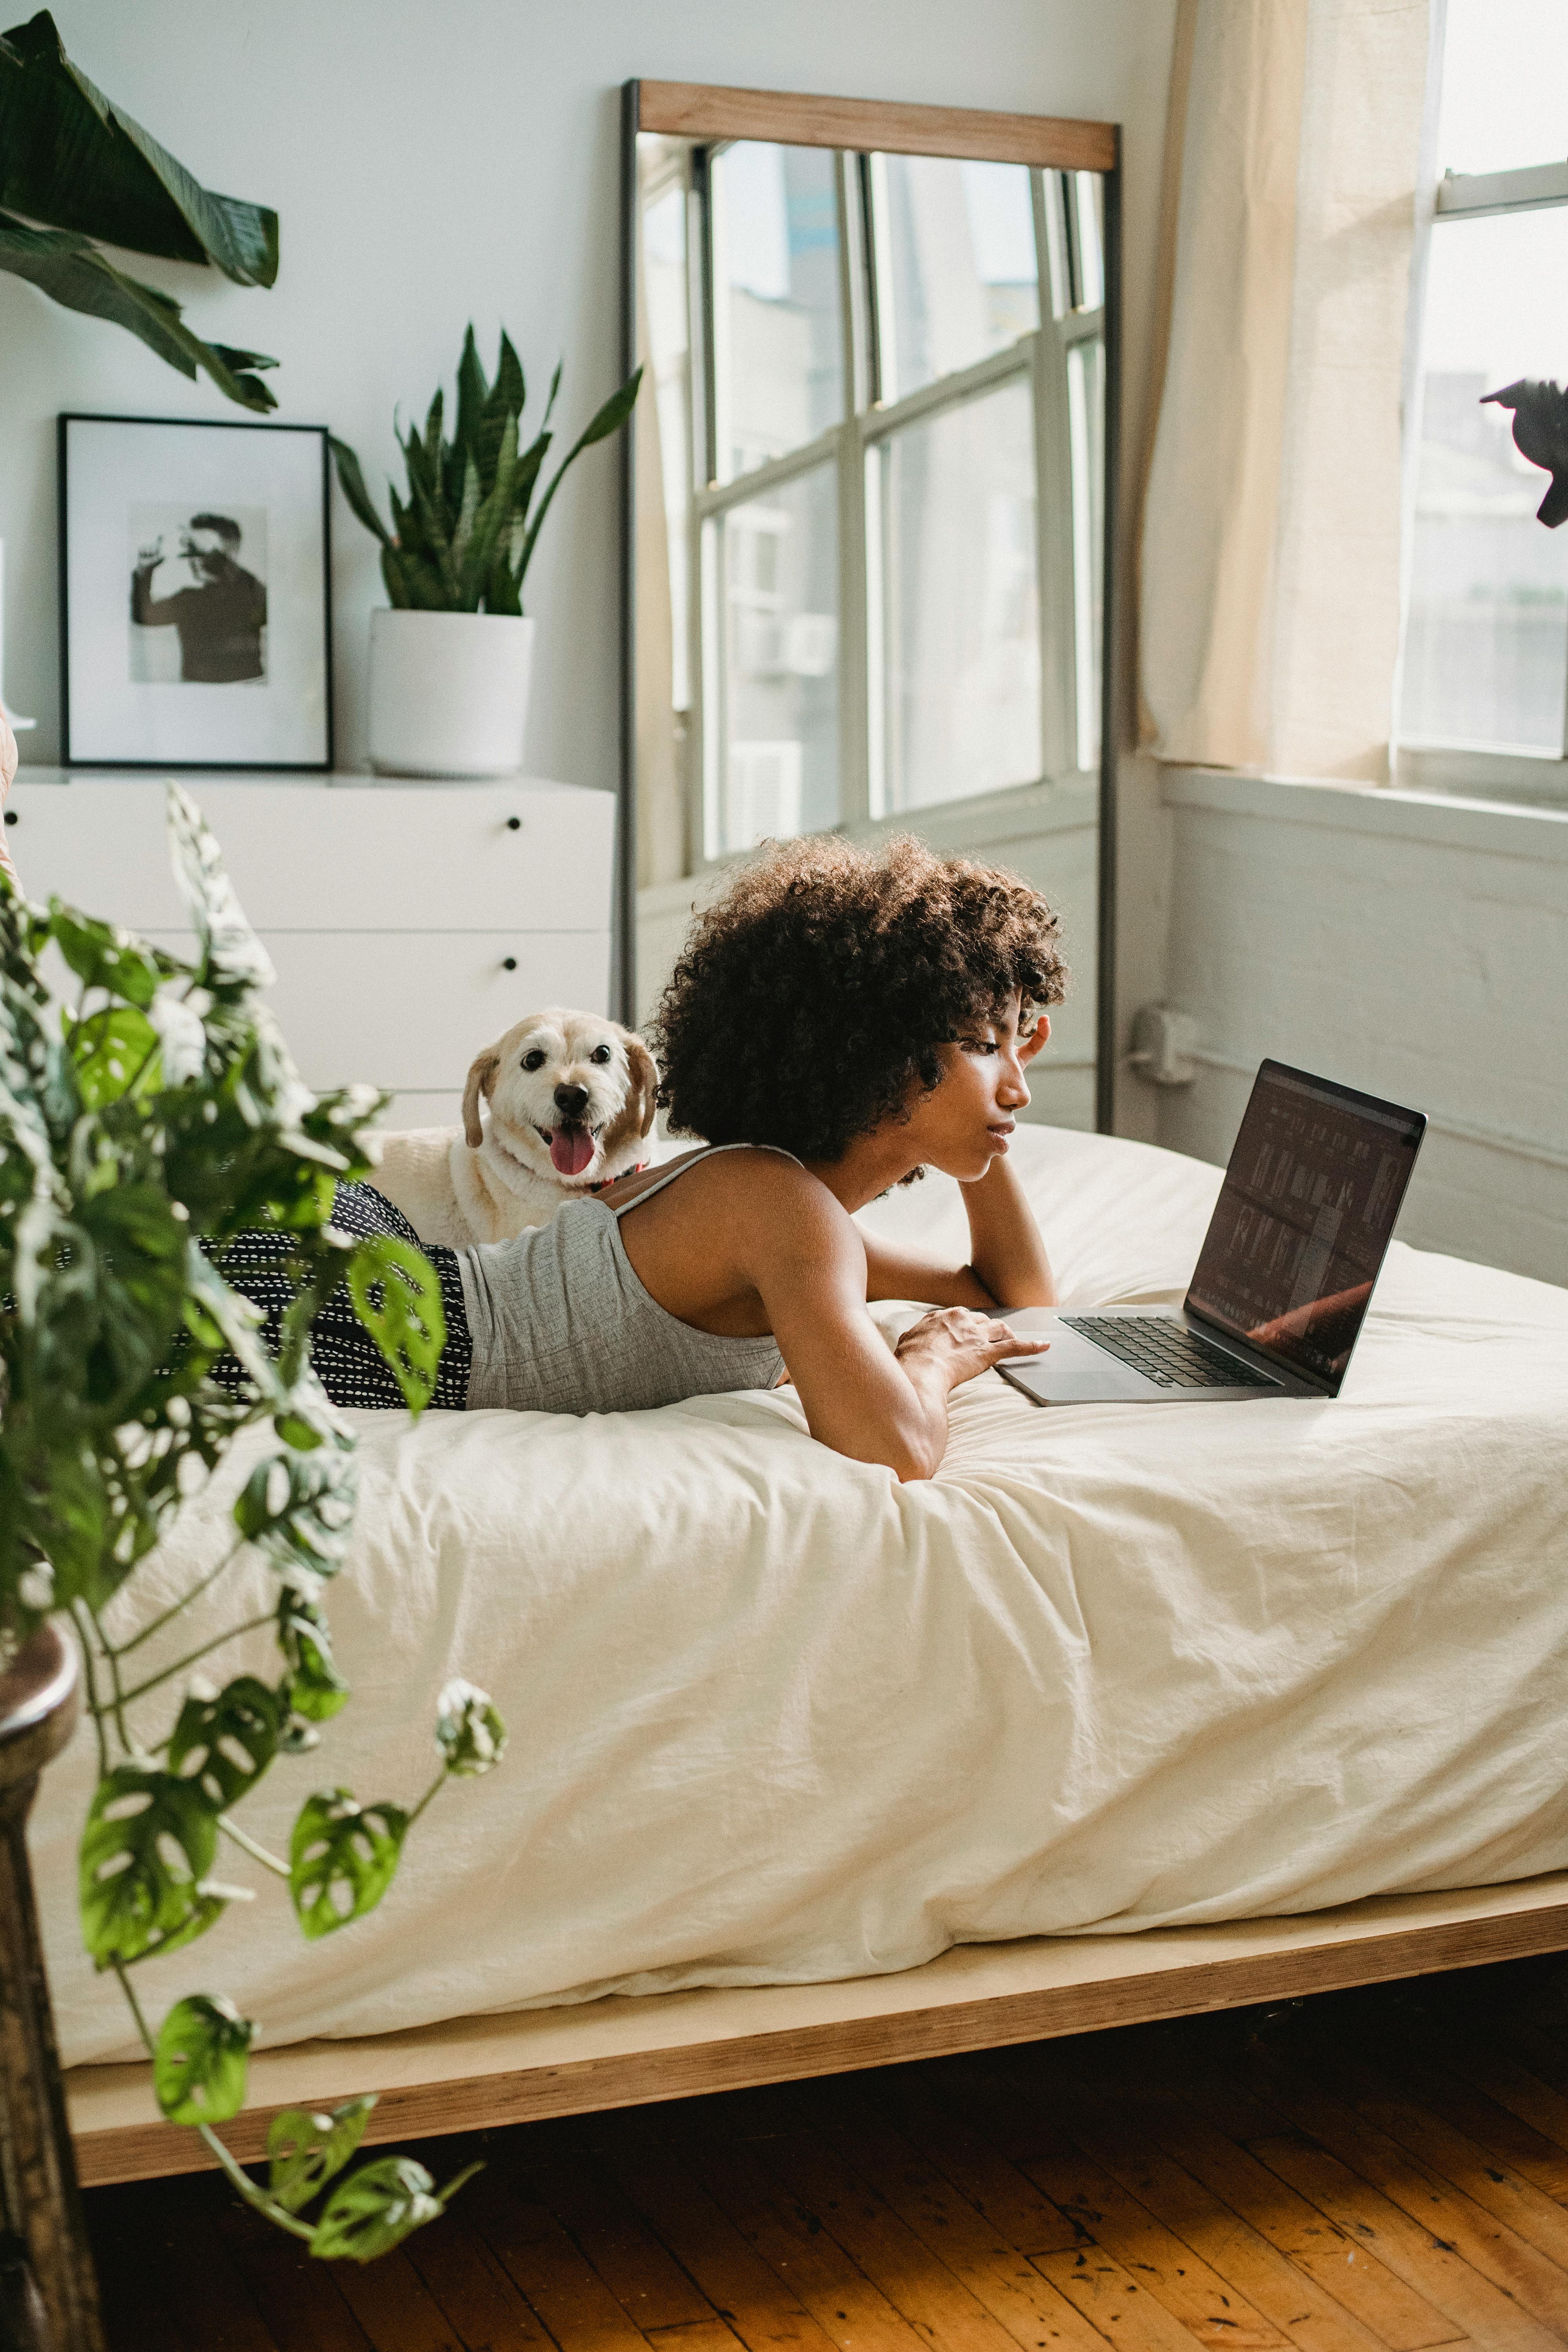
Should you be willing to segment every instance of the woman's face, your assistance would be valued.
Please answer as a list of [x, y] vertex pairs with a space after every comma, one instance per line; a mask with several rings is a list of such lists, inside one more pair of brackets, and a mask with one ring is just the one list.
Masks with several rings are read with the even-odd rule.
[[1047, 1041], [1051, 1029], [1047, 1013], [1029, 1012], [1027, 1027], [1020, 1028], [1021, 1003], [1016, 994], [993, 1015], [967, 1023], [957, 1041], [939, 1047], [942, 1078], [932, 1091], [917, 1093], [900, 1135], [910, 1147], [912, 1160], [936, 1168], [963, 1182], [978, 1180], [1007, 1150], [1017, 1115], [1031, 1100], [1024, 1069]]

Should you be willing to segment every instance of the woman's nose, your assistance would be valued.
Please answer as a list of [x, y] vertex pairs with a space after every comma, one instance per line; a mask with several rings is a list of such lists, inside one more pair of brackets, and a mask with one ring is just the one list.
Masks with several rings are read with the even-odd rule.
[[1032, 1098], [1021, 1065], [1014, 1058], [1010, 1057], [1004, 1065], [1002, 1076], [998, 1087], [998, 1101], [1009, 1108], [1026, 1108]]

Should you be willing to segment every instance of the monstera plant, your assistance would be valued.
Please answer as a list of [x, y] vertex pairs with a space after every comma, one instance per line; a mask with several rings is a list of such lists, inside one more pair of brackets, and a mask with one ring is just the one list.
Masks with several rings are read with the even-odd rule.
[[[117, 1977], [151, 2060], [156, 2100], [169, 2121], [199, 2131], [243, 2198], [320, 2255], [370, 2259], [439, 2212], [449, 2194], [411, 2158], [382, 2156], [348, 2173], [374, 2101], [352, 2100], [329, 2116], [290, 2111], [272, 2124], [267, 2184], [253, 2183], [225, 2147], [219, 2128], [243, 2106], [252, 2025], [218, 1992], [155, 2001], [146, 1979], [211, 1929], [239, 1892], [216, 1874], [221, 1848], [282, 1882], [306, 1940], [336, 1934], [385, 1898], [412, 1826], [447, 1782], [494, 1765], [505, 1735], [489, 1698], [466, 1682], [449, 1684], [437, 1705], [435, 1771], [402, 1802], [324, 1783], [303, 1795], [286, 1855], [269, 1853], [236, 1817], [265, 1774], [300, 1766], [351, 1695], [334, 1662], [324, 1601], [344, 1558], [355, 1503], [353, 1434], [311, 1370], [311, 1323], [342, 1283], [416, 1412], [428, 1396], [446, 1334], [430, 1263], [395, 1238], [351, 1240], [331, 1223], [336, 1181], [367, 1172], [365, 1123], [384, 1099], [363, 1087], [315, 1097], [302, 1085], [261, 994], [272, 977], [195, 805], [174, 786], [168, 800], [175, 866], [200, 944], [187, 961], [62, 905], [29, 906], [0, 875], [0, 1666], [50, 1614], [68, 1614], [79, 1635], [99, 1771], [79, 1853], [82, 1939], [96, 1967]], [[137, 1570], [242, 1431], [262, 1424], [271, 1438], [239, 1492], [226, 1540], [171, 1606], [136, 1608]], [[143, 1647], [249, 1549], [262, 1557], [273, 1584], [271, 1603], [151, 1671]], [[224, 1280], [225, 1251], [238, 1233], [261, 1229], [298, 1288], [274, 1355], [259, 1344], [256, 1310]], [[235, 1638], [271, 1628], [275, 1665], [212, 1680]], [[40, 974], [46, 953], [73, 982], [58, 1011]], [[244, 1381], [216, 1381], [219, 1360], [237, 1360]]]
[[107, 99], [68, 58], [47, 10], [0, 36], [0, 268], [29, 280], [58, 303], [124, 327], [190, 379], [203, 369], [226, 396], [252, 411], [266, 412], [277, 404], [258, 373], [277, 363], [265, 354], [200, 340], [185, 324], [178, 302], [110, 264], [92, 240], [144, 254], [214, 267], [237, 285], [271, 287], [279, 267], [278, 215], [263, 206], [207, 191], [127, 113]]

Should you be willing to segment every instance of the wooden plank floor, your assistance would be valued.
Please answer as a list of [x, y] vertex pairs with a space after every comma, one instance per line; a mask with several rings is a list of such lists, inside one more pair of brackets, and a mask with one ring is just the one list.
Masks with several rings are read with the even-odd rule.
[[1553, 1958], [986, 2053], [427, 2143], [416, 2151], [441, 2179], [477, 2153], [487, 2166], [444, 2219], [374, 2265], [320, 2264], [250, 2215], [216, 2175], [97, 2189], [87, 2200], [115, 2352], [1190, 2352], [1193, 2345], [1247, 2352], [1417, 2352], [1443, 2345], [1523, 2352], [1568, 2344], [1568, 1963]]

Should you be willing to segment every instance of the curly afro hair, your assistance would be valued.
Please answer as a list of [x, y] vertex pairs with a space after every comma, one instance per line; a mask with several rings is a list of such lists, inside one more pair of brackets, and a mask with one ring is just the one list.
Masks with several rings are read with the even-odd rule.
[[675, 1129], [717, 1142], [774, 1144], [805, 1160], [836, 1160], [853, 1139], [904, 1109], [914, 1088], [934, 1089], [942, 1073], [937, 1047], [1002, 1008], [1015, 992], [1038, 1009], [1061, 1002], [1068, 974], [1057, 949], [1058, 920], [1038, 893], [1016, 876], [956, 857], [939, 857], [914, 837], [895, 837], [877, 854], [828, 835], [770, 846], [694, 924], [650, 1028], [662, 1072], [658, 1099]]

